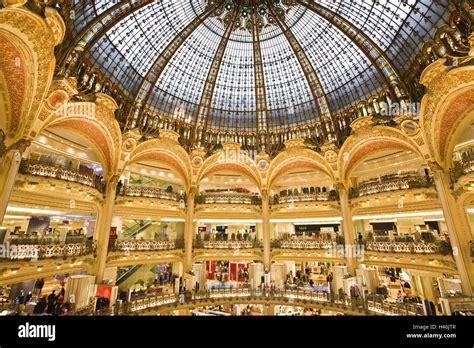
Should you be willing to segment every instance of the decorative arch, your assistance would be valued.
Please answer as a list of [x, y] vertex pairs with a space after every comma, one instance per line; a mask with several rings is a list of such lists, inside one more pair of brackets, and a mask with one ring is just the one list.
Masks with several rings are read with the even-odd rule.
[[116, 174], [117, 169], [121, 154], [121, 144], [122, 138], [119, 126], [116, 121], [110, 118], [110, 110], [104, 110], [105, 106], [99, 101], [96, 103], [82, 102], [66, 104], [65, 108], [59, 113], [54, 114], [46, 121], [42, 130], [54, 128], [60, 128], [73, 131], [78, 134], [80, 134], [93, 149], [100, 159], [103, 167], [104, 177], [109, 178]]
[[1, 89], [5, 92], [0, 98], [3, 102], [8, 101], [3, 107], [6, 112], [0, 121], [0, 126], [7, 135], [7, 147], [19, 140], [30, 136], [30, 131], [35, 120], [39, 115], [43, 101], [47, 93], [53, 77], [55, 65], [54, 47], [62, 41], [65, 29], [64, 22], [56, 11], [50, 8], [45, 11], [46, 18], [42, 18], [27, 10], [19, 8], [5, 8], [0, 13], [0, 50], [2, 54], [0, 58], [0, 84], [7, 87]]
[[231, 171], [242, 175], [252, 180], [257, 186], [260, 191], [262, 187], [262, 180], [254, 161], [242, 152], [238, 152], [238, 158], [232, 158], [226, 159], [222, 153], [217, 153], [207, 159], [203, 164], [198, 173], [196, 183], [198, 184], [207, 176], [224, 171]]
[[268, 174], [267, 189], [270, 190], [275, 182], [277, 180], [282, 177], [290, 171], [296, 168], [305, 168], [321, 172], [329, 176], [330, 179], [334, 181], [335, 177], [333, 170], [324, 158], [319, 154], [311, 150], [304, 148], [290, 148], [278, 155], [270, 164]]
[[452, 167], [452, 154], [457, 140], [461, 134], [470, 123], [474, 121], [474, 67], [470, 66], [460, 67], [455, 69], [449, 70], [443, 65], [444, 59], [433, 64], [426, 69], [422, 77], [422, 83], [428, 88], [428, 92], [422, 100], [422, 105], [420, 121], [420, 125], [425, 135], [431, 153], [438, 163], [447, 168]]
[[142, 161], [151, 161], [165, 164], [170, 166], [175, 173], [180, 177], [187, 191], [190, 186], [192, 169], [191, 168], [191, 163], [187, 152], [177, 142], [167, 139], [159, 138], [157, 139], [149, 140], [140, 144], [134, 149], [130, 155], [130, 161], [126, 164], [130, 165]]
[[346, 187], [349, 182], [350, 176], [355, 169], [369, 156], [380, 152], [392, 149], [410, 150], [419, 154], [421, 158], [424, 158], [420, 149], [413, 141], [397, 129], [385, 126], [375, 126], [375, 127], [358, 130], [355, 134], [348, 138], [342, 147], [339, 153], [338, 160], [339, 178]]

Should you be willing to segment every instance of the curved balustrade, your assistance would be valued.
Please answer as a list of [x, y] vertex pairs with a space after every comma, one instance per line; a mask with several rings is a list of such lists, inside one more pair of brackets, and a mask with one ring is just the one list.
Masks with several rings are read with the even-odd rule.
[[432, 254], [443, 253], [443, 249], [446, 249], [447, 243], [443, 245], [434, 243], [408, 242], [366, 242], [366, 248], [368, 251], [385, 252], [401, 253], [426, 254]]
[[178, 240], [167, 241], [153, 240], [116, 240], [112, 250], [117, 251], [153, 251], [172, 250], [182, 248], [184, 244], [182, 241]]
[[460, 154], [462, 170], [463, 174], [469, 174], [474, 172], [474, 148], [470, 148], [463, 150]]
[[179, 202], [182, 198], [180, 194], [175, 192], [168, 192], [159, 188], [154, 187], [140, 186], [126, 186], [121, 190], [120, 195], [130, 197], [138, 197], [153, 198], [172, 201]]
[[351, 195], [352, 198], [387, 192], [418, 188], [427, 188], [433, 186], [433, 181], [431, 177], [418, 175], [419, 174], [405, 174], [401, 175], [397, 174], [393, 174], [387, 175], [378, 178], [374, 178], [360, 183], [357, 188], [351, 188]]
[[287, 249], [299, 249], [303, 250], [318, 249], [328, 249], [334, 247], [334, 241], [312, 240], [277, 240], [272, 242], [272, 246], [276, 248]]
[[371, 300], [367, 300], [367, 309], [371, 312], [377, 313], [390, 316], [423, 316], [424, 312], [422, 306], [413, 304], [399, 304], [389, 303], [381, 301]]
[[12, 244], [8, 243], [4, 246], [6, 253], [6, 259], [13, 260], [42, 259], [61, 257], [75, 257], [89, 255], [95, 253], [96, 247], [96, 241], [91, 241], [86, 243], [56, 244]]
[[469, 174], [474, 172], [474, 159], [470, 159], [465, 161], [463, 160], [462, 164], [463, 168], [463, 173], [465, 174]]
[[227, 192], [218, 192], [214, 193], [204, 193], [199, 195], [196, 199], [196, 204], [231, 204], [254, 205], [261, 205], [262, 202], [261, 197], [247, 193]]
[[138, 313], [141, 311], [155, 309], [169, 305], [185, 304], [191, 300], [197, 308], [200, 304], [221, 299], [232, 300], [245, 299], [246, 302], [259, 301], [289, 303], [302, 302], [306, 305], [328, 305], [335, 309], [357, 311], [362, 312], [369, 312], [387, 315], [412, 316], [419, 315], [423, 315], [423, 311], [421, 307], [407, 304], [391, 304], [369, 299], [346, 299], [339, 301], [331, 302], [327, 293], [323, 293], [305, 290], [283, 290], [261, 289], [215, 289], [197, 293], [188, 293], [179, 295], [173, 294], [168, 294], [155, 296], [130, 302], [126, 310], [131, 313]]
[[337, 199], [337, 195], [329, 192], [320, 192], [318, 193], [305, 193], [286, 195], [285, 196], [281, 195], [276, 195], [271, 197], [270, 204], [286, 204], [290, 203], [309, 202], [322, 202], [329, 201]]
[[21, 174], [39, 176], [48, 178], [52, 178], [69, 182], [79, 183], [80, 184], [95, 188], [102, 192], [103, 190], [102, 184], [98, 176], [81, 173], [76, 169], [68, 168], [58, 165], [39, 161], [29, 160], [22, 160], [19, 171]]
[[257, 248], [261, 246], [260, 242], [251, 240], [243, 241], [245, 240], [237, 241], [220, 241], [216, 240], [212, 241], [202, 241], [194, 240], [193, 246], [198, 249], [248, 249]]

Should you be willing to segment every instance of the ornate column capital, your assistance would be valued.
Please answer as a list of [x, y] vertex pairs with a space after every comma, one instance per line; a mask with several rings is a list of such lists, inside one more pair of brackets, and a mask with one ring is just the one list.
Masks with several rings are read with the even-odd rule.
[[53, 35], [54, 41], [55, 46], [59, 45], [64, 39], [66, 31], [66, 26], [60, 14], [54, 9], [50, 7], [46, 7], [45, 12], [46, 21]]
[[116, 101], [111, 96], [101, 93], [96, 93], [96, 103], [97, 107], [101, 110], [106, 111], [112, 115], [114, 115], [115, 111], [118, 109], [118, 105]]
[[10, 150], [17, 151], [18, 151], [22, 154], [26, 151], [31, 144], [31, 140], [27, 139], [21, 139], [10, 147]]
[[428, 166], [433, 175], [445, 174], [446, 172], [445, 170], [438, 162], [434, 161], [430, 161], [429, 163], [428, 161]]
[[190, 187], [187, 194], [188, 204], [190, 200], [193, 202], [194, 202], [194, 198], [195, 198], [199, 191], [199, 187], [196, 185], [194, 185]]
[[4, 133], [1, 129], [0, 132], [0, 158], [5, 156], [6, 155], [11, 151], [17, 151], [22, 155], [24, 154], [26, 150], [30, 147], [31, 143], [31, 140], [27, 139], [22, 139], [18, 141], [9, 147], [6, 146], [5, 142], [6, 138]]
[[339, 193], [344, 192], [348, 192], [348, 190], [344, 184], [340, 182], [336, 182], [335, 187], [336, 189]]
[[14, 8], [24, 6], [22, 5], [26, 4], [27, 0], [4, 0], [3, 2], [6, 8], [7, 7]]

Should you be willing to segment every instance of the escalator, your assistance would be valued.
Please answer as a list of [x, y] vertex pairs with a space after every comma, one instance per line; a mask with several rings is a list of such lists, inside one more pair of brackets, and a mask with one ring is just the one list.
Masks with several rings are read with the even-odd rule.
[[141, 267], [140, 265], [137, 265], [133, 266], [125, 268], [121, 268], [119, 274], [117, 274], [116, 286], [118, 286], [128, 279], [131, 276]]
[[137, 235], [145, 230], [153, 224], [152, 222], [139, 221], [137, 222], [136, 220], [137, 224], [131, 227], [124, 230], [122, 234], [124, 239], [131, 239], [135, 237]]

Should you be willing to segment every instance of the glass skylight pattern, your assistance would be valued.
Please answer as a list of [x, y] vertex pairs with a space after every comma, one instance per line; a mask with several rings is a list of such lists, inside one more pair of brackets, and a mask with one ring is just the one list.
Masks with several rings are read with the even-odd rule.
[[[96, 63], [100, 65], [112, 74], [112, 79], [120, 84], [133, 95], [137, 93], [141, 81], [156, 59], [163, 50], [196, 15], [195, 11], [200, 9], [194, 7], [191, 3], [182, 1], [170, 1], [168, 2], [154, 2], [136, 11], [124, 18], [116, 25], [91, 48], [90, 53]], [[181, 21], [176, 21], [176, 17], [180, 17]]]
[[195, 118], [200, 101], [203, 88], [214, 56], [217, 48], [224, 33], [224, 27], [214, 18], [208, 18], [201, 26], [197, 28], [183, 44], [172, 58], [163, 72], [154, 89], [149, 103], [155, 111], [167, 117], [184, 118], [188, 121], [195, 122]]
[[[315, 15], [309, 10], [299, 6], [298, 11], [303, 13], [300, 19], [291, 29], [310, 59], [320, 79], [323, 88], [326, 94], [330, 108], [333, 113], [340, 111], [350, 106], [359, 100], [365, 99], [381, 90], [385, 82], [383, 77], [372, 64], [369, 59], [354, 42], [338, 29], [324, 19]], [[325, 43], [334, 41], [331, 46]]]
[[[85, 55], [95, 67], [120, 86], [134, 99], [145, 76], [162, 52], [197, 15], [204, 12], [207, 4], [206, 0], [187, 1], [161, 0], [73, 0], [73, 34], [85, 33], [80, 42], [86, 49]], [[305, 51], [317, 74], [333, 114], [355, 104], [385, 87], [387, 82], [359, 47], [335, 26], [303, 6], [295, 5], [286, 16], [286, 23]], [[445, 14], [449, 0], [317, 0], [317, 4], [337, 13], [370, 37], [397, 69], [403, 70], [426, 40], [448, 19]], [[214, 17], [206, 20], [189, 36], [171, 59], [151, 92], [148, 102], [150, 108], [163, 116], [180, 118], [194, 124], [211, 63], [224, 33], [224, 26]], [[309, 85], [300, 64], [280, 27], [271, 25], [260, 32], [266, 99], [270, 129], [286, 128], [319, 120], [320, 116]], [[209, 127], [218, 128], [256, 130], [256, 107], [252, 36], [251, 32], [235, 31], [231, 35], [216, 81], [208, 122]], [[103, 18], [93, 21], [102, 14]]]
[[95, 8], [97, 15], [101, 15], [104, 12], [108, 10], [114, 6], [120, 3], [123, 3], [123, 0], [96, 0], [95, 3]]
[[286, 127], [292, 124], [301, 124], [314, 121], [319, 119], [319, 113], [306, 78], [300, 65], [290, 45], [279, 27], [267, 27], [260, 34], [263, 63], [266, 87], [267, 105], [268, 110], [270, 127], [273, 128]]
[[256, 127], [256, 113], [254, 61], [252, 39], [252, 34], [245, 30], [238, 30], [231, 34], [225, 53], [217, 80], [212, 102], [211, 112], [209, 116], [209, 126], [217, 128], [225, 128], [229, 126], [234, 129], [254, 130]]
[[73, 0], [70, 12], [69, 18], [74, 21], [73, 32], [75, 35], [82, 31], [87, 25], [88, 23], [92, 22], [97, 15], [95, 11], [95, 0]]
[[428, 39], [441, 24], [447, 12], [445, 10], [448, 4], [448, 0], [431, 1], [427, 0], [380, 0], [376, 1], [368, 0], [347, 1], [343, 0], [318, 0], [322, 5], [340, 14], [362, 30], [384, 51], [395, 65], [399, 68], [403, 67], [410, 59], [415, 51]]

